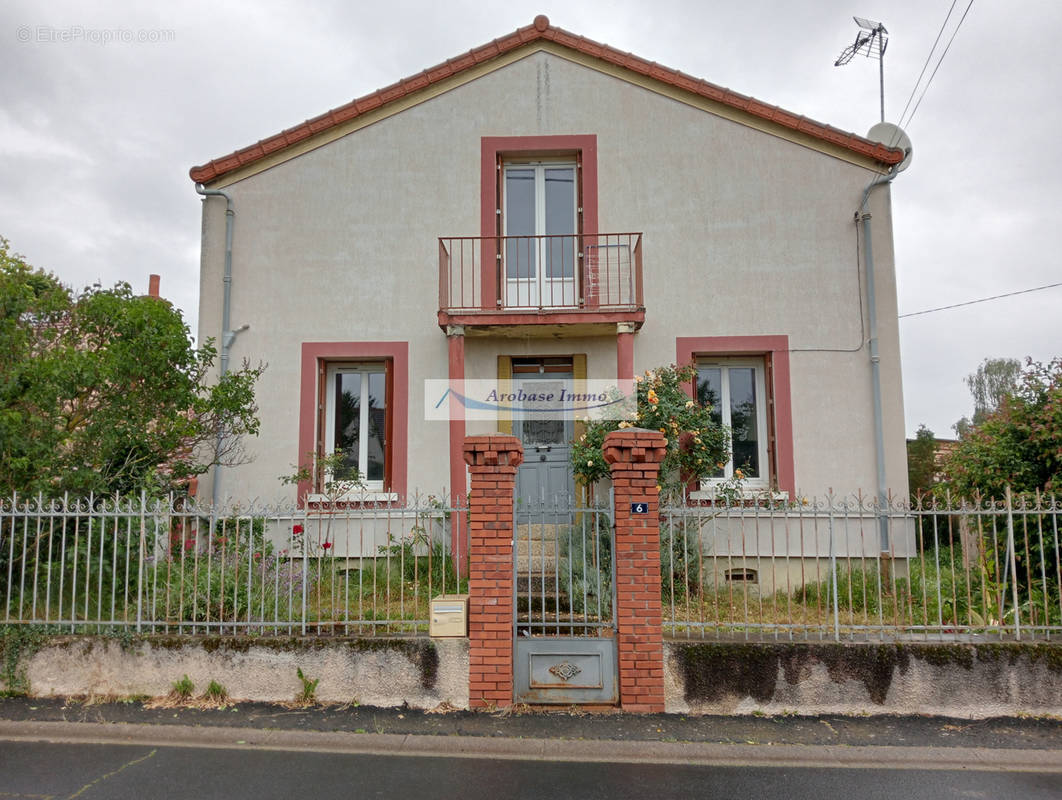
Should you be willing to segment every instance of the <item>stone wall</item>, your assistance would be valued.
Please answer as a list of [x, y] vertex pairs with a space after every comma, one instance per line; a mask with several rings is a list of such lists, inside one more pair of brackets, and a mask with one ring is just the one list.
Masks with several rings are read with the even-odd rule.
[[1062, 647], [1052, 644], [995, 643], [813, 644], [706, 643], [669, 641], [665, 645], [667, 708], [668, 712], [703, 714], [768, 713], [930, 714], [969, 718], [1021, 714], [1062, 715]]
[[319, 679], [315, 695], [319, 702], [433, 708], [444, 702], [464, 709], [468, 704], [468, 650], [466, 640], [394, 639], [319, 639], [223, 637], [137, 637], [126, 640], [92, 636], [49, 637], [23, 654], [19, 668], [31, 695], [165, 696], [185, 674], [194, 683], [196, 695], [203, 693], [212, 680], [224, 687], [233, 700], [290, 702], [303, 689], [296, 670], [300, 669], [309, 680]]

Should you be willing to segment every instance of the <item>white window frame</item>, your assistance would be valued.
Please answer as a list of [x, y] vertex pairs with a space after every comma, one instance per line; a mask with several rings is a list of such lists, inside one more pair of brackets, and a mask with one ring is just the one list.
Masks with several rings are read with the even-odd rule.
[[[764, 359], [755, 357], [715, 357], [696, 360], [697, 368], [719, 368], [721, 372], [721, 387], [720, 408], [723, 424], [729, 428], [731, 420], [729, 368], [754, 368], [754, 384], [757, 398], [756, 417], [758, 439], [759, 477], [745, 479], [744, 488], [751, 490], [765, 490], [770, 488], [768, 427], [767, 418], [768, 395], [766, 391], [765, 368]], [[723, 477], [706, 478], [701, 481], [701, 491], [707, 494], [713, 494], [714, 487], [733, 478], [735, 467], [732, 453], [724, 468]]]
[[[345, 363], [329, 364], [326, 371], [324, 456], [329, 456], [334, 453], [335, 427], [335, 400], [336, 376], [340, 374], [361, 374], [361, 399], [359, 405], [359, 438], [358, 471], [360, 476], [365, 476], [367, 472], [369, 436], [369, 405], [368, 401], [369, 383], [369, 375], [383, 373], [386, 393], [387, 379], [387, 365], [383, 362], [368, 362], [364, 363]], [[384, 479], [370, 481], [362, 477], [363, 488], [351, 486], [346, 493], [355, 495], [358, 491], [381, 493], [384, 489]], [[388, 396], [385, 399], [387, 415], [393, 413], [391, 406], [392, 398]], [[385, 446], [384, 458], [385, 464], [384, 471], [386, 476], [388, 452]], [[323, 480], [330, 481], [332, 475], [326, 474]]]
[[[580, 293], [581, 260], [578, 247], [579, 191], [579, 166], [576, 160], [565, 157], [556, 160], [542, 159], [504, 159], [502, 163], [501, 195], [499, 207], [502, 211], [502, 234], [506, 237], [517, 237], [521, 235], [509, 233], [509, 217], [505, 212], [507, 205], [508, 173], [510, 169], [532, 169], [534, 173], [535, 219], [533, 237], [546, 237], [546, 170], [554, 168], [571, 168], [574, 180], [572, 203], [572, 237], [575, 250], [573, 254], [573, 274], [571, 279], [559, 278], [547, 278], [545, 274], [545, 247], [540, 244], [536, 245], [535, 279], [509, 279], [504, 263], [501, 275], [504, 286], [505, 305], [517, 308], [544, 304], [548, 307], [568, 308], [577, 306]], [[546, 286], [557, 282], [561, 287], [561, 304], [545, 303]], [[522, 281], [527, 283], [527, 303], [520, 303], [524, 297], [520, 285]], [[549, 299], [556, 300], [555, 291], [551, 286]], [[510, 304], [509, 296], [515, 290], [515, 302]], [[566, 284], [570, 280], [570, 291]], [[544, 240], [535, 238], [540, 243]]]

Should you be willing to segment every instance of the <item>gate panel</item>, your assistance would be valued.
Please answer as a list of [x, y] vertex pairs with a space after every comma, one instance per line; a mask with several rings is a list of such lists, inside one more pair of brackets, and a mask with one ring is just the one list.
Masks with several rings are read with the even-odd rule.
[[518, 501], [515, 512], [514, 549], [514, 675], [516, 702], [549, 703], [615, 703], [618, 697], [613, 551], [613, 529], [611, 509], [571, 506], [528, 506]]
[[514, 677], [518, 702], [541, 704], [614, 703], [618, 700], [616, 674], [616, 642], [614, 638], [556, 637], [521, 638], [516, 641]]

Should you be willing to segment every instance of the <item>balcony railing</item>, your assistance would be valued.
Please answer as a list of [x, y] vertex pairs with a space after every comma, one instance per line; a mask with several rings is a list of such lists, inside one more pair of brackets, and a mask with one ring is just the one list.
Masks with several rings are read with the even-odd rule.
[[496, 313], [500, 312], [637, 311], [643, 307], [641, 233], [609, 233], [586, 235], [479, 237], [443, 237], [439, 239], [439, 273], [440, 311], [451, 314]]

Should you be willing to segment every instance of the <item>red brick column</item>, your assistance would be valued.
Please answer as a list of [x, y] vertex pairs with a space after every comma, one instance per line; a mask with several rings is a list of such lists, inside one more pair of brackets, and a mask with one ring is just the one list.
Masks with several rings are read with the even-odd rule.
[[[659, 498], [658, 479], [660, 463], [665, 454], [665, 437], [659, 432], [633, 428], [610, 433], [604, 441], [604, 458], [610, 464], [615, 501], [615, 560], [620, 703], [624, 710], [643, 712], [661, 712], [665, 709], [659, 533]], [[632, 513], [632, 503], [646, 504], [646, 514]]]
[[514, 491], [517, 468], [523, 459], [522, 445], [515, 436], [492, 434], [465, 437], [463, 452], [470, 475], [469, 510], [469, 636], [470, 650], [469, 695], [471, 707], [509, 707], [513, 701], [513, 522]]

